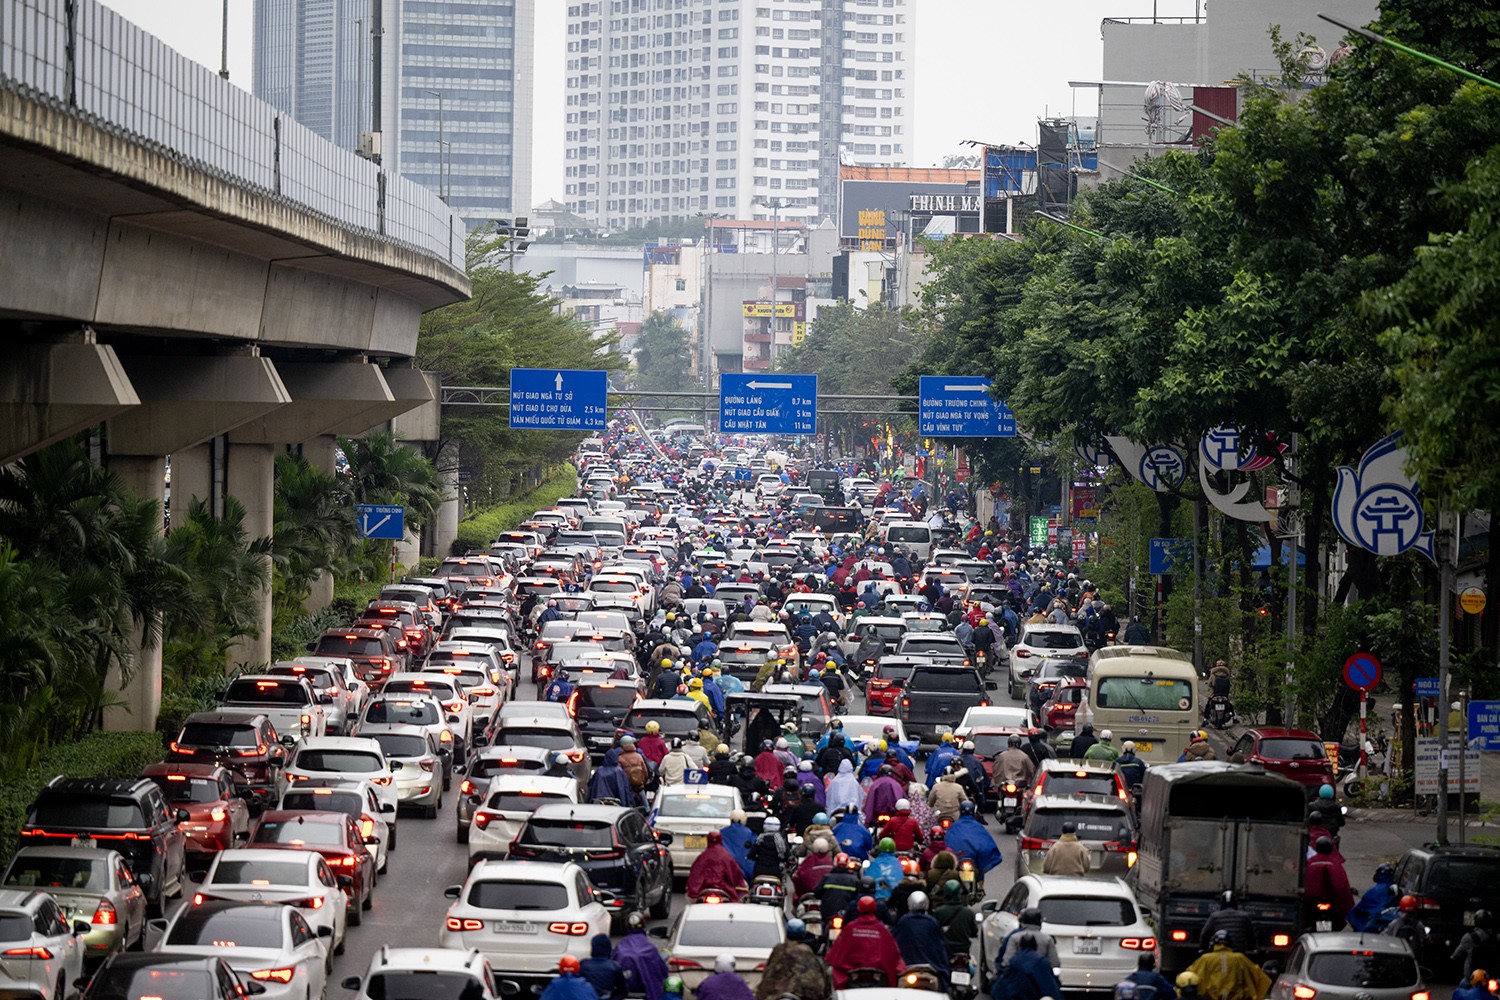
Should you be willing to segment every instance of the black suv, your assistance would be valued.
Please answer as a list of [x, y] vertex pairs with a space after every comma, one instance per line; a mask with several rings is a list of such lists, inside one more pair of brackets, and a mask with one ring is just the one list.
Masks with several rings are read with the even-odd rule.
[[639, 697], [639, 691], [634, 681], [605, 681], [579, 684], [568, 701], [568, 707], [573, 713], [588, 749], [595, 758], [601, 758], [614, 744], [619, 734], [619, 727]]
[[1419, 963], [1443, 975], [1457, 967], [1449, 959], [1461, 938], [1473, 926], [1475, 910], [1494, 909], [1495, 887], [1500, 885], [1500, 848], [1481, 846], [1429, 846], [1409, 848], [1398, 864], [1396, 880], [1400, 895], [1416, 897], [1419, 917], [1429, 933], [1417, 946]]
[[153, 914], [160, 915], [164, 900], [180, 894], [184, 886], [186, 836], [177, 824], [190, 819], [187, 810], [170, 808], [160, 788], [149, 779], [76, 779], [59, 776], [53, 779], [30, 806], [20, 836], [21, 846], [52, 846], [65, 845], [113, 848], [123, 856], [143, 890]]
[[938, 740], [940, 727], [952, 725], [954, 720], [962, 717], [968, 707], [990, 705], [989, 691], [996, 689], [995, 682], [986, 682], [975, 668], [967, 666], [925, 664], [916, 666], [907, 678], [897, 701], [895, 714], [903, 721], [908, 738], [934, 744]]
[[510, 847], [510, 859], [579, 863], [594, 886], [610, 894], [606, 902], [619, 922], [628, 912], [650, 909], [652, 918], [663, 919], [668, 915], [673, 884], [673, 864], [668, 849], [672, 834], [652, 831], [639, 810], [624, 806], [556, 804], [540, 806], [532, 813]]
[[168, 743], [168, 762], [216, 764], [227, 769], [233, 774], [237, 792], [257, 811], [274, 803], [277, 795], [277, 770], [284, 766], [286, 750], [274, 725], [267, 715], [252, 711], [209, 711], [189, 715], [177, 737]]

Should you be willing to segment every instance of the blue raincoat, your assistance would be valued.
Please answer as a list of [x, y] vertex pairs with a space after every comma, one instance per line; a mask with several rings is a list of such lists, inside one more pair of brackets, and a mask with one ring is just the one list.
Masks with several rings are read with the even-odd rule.
[[958, 857], [969, 857], [983, 873], [987, 873], [1002, 863], [1003, 859], [1002, 853], [993, 838], [983, 825], [974, 816], [966, 815], [960, 817], [948, 830], [945, 839], [948, 849]]

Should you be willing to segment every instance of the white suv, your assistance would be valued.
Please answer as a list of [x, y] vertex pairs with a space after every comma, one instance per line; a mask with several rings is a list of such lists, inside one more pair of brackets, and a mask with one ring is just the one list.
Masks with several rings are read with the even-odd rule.
[[56, 900], [48, 893], [32, 889], [0, 889], [0, 993], [35, 996], [43, 1000], [64, 1000], [73, 990], [73, 983], [81, 976], [85, 946], [83, 936], [93, 928], [83, 920], [69, 924]]
[[[394, 816], [399, 801], [393, 773], [403, 765], [398, 761], [388, 761], [378, 743], [369, 737], [306, 737], [299, 742], [282, 772], [283, 788], [296, 781], [327, 782], [331, 779], [351, 783], [368, 779], [380, 801], [382, 815]], [[393, 826], [390, 847], [395, 848]]]
[[393, 948], [383, 944], [373, 957], [364, 977], [346, 977], [341, 983], [343, 989], [354, 992], [357, 1000], [382, 1000], [386, 998], [420, 996], [434, 1000], [497, 1000], [498, 992], [489, 963], [476, 949], [465, 950], [446, 948]]

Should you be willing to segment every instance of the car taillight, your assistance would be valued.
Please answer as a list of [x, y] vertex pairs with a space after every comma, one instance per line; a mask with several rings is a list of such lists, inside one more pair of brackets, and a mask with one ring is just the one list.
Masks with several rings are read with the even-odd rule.
[[1313, 1000], [1317, 995], [1317, 990], [1305, 985], [1299, 984], [1294, 986], [1293, 991], [1293, 997], [1297, 1000]]
[[475, 931], [482, 930], [484, 926], [484, 922], [478, 919], [447, 917], [445, 925], [448, 930], [459, 931]]
[[577, 710], [580, 698], [580, 694], [578, 690], [574, 690], [569, 696], [566, 702], [566, 708], [570, 716], [577, 717]]
[[17, 957], [34, 958], [44, 960], [50, 960], [54, 957], [52, 953], [47, 947], [36, 947], [14, 948], [5, 950], [2, 954], [6, 957]]
[[1423, 909], [1441, 909], [1441, 904], [1437, 899], [1430, 897], [1416, 897], [1416, 903], [1417, 907]]
[[389, 786], [393, 780], [391, 775], [386, 775], [382, 776], [374, 776], [369, 779], [374, 785], [383, 786]]
[[1044, 850], [1051, 846], [1053, 842], [1047, 839], [1025, 836], [1019, 837], [1018, 848], [1021, 850]]
[[1172, 930], [1170, 933], [1170, 937], [1173, 942], [1184, 942], [1188, 940], [1188, 932], [1185, 930]]
[[475, 688], [470, 690], [470, 694], [474, 695], [480, 698], [485, 698], [492, 697], [498, 693], [494, 689], [486, 688]]
[[314, 909], [314, 910], [321, 909], [325, 901], [325, 897], [321, 896], [315, 896], [297, 900], [290, 900], [286, 904], [294, 907]]
[[268, 746], [264, 744], [260, 744], [254, 748], [236, 748], [235, 753], [240, 756], [245, 757], [253, 757], [265, 755], [268, 751]]
[[418, 762], [419, 766], [424, 770], [428, 772], [433, 772], [435, 768], [435, 761], [430, 758], [424, 758]]
[[476, 827], [481, 830], [486, 830], [493, 817], [488, 813], [481, 811], [475, 813], [473, 820]]
[[341, 867], [352, 868], [356, 866], [356, 859], [351, 855], [346, 855], [331, 860], [330, 864], [334, 866]]
[[1012, 651], [1012, 655], [1018, 658], [1027, 658], [1031, 656], [1031, 654], [1029, 650], [1023, 648], [1019, 648]]
[[904, 697], [900, 699], [901, 706], [905, 707], [909, 707], [910, 703], [909, 698]]
[[443, 707], [450, 713], [459, 713], [464, 709], [466, 702], [462, 699], [443, 703]]
[[1289, 947], [1291, 943], [1291, 937], [1287, 934], [1274, 934], [1272, 940], [1273, 947], [1284, 948]]
[[[1430, 1000], [1430, 993], [1426, 991], [1416, 991], [1411, 994], [1411, 1000]], [[1500, 984], [1496, 980], [1492, 979], [1487, 982], [1487, 991], [1492, 994], [1496, 992], [1497, 988]]]
[[362, 838], [368, 838], [374, 835], [374, 822], [373, 818], [367, 815], [362, 815], [360, 822], [360, 834]]
[[472, 781], [468, 779], [464, 779], [461, 784], [460, 789], [460, 795], [467, 795], [475, 793], [475, 787]]
[[210, 810], [210, 820], [216, 823], [223, 822], [227, 819], [227, 811], [224, 807], [216, 806]]
[[552, 922], [548, 924], [548, 932], [569, 936], [581, 936], [589, 933], [589, 924], [585, 922]]
[[1119, 943], [1122, 948], [1134, 950], [1150, 951], [1155, 949], [1156, 943], [1155, 938], [1148, 937], [1144, 938], [1127, 938], [1121, 939]]
[[261, 981], [274, 980], [283, 984], [289, 984], [294, 977], [296, 970], [289, 968], [276, 968], [277, 969], [254, 970], [251, 974], [252, 979]]
[[704, 967], [698, 962], [688, 959], [673, 957], [668, 960], [669, 967], [675, 970], [688, 969], [702, 970]]
[[890, 687], [892, 683], [890, 680], [882, 679], [872, 679], [867, 682], [867, 693], [870, 691], [880, 691]]
[[117, 914], [114, 906], [109, 900], [101, 899], [98, 903], [90, 922], [96, 925], [113, 925], [117, 923]]
[[1090, 655], [1087, 650], [1081, 650], [1073, 654], [1078, 658], [1083, 659], [1087, 659]]

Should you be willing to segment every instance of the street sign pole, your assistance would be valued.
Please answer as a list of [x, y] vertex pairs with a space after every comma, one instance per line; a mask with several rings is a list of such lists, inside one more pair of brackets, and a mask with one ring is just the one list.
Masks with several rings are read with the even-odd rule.
[[1440, 699], [1438, 709], [1438, 735], [1440, 751], [1436, 816], [1436, 843], [1441, 846], [1448, 844], [1448, 764], [1449, 712], [1442, 707], [1447, 700], [1450, 675], [1450, 644], [1451, 592], [1454, 586], [1453, 555], [1457, 548], [1455, 535], [1449, 531], [1449, 514], [1442, 517], [1443, 529], [1437, 534], [1440, 575], [1439, 638], [1439, 679]]

